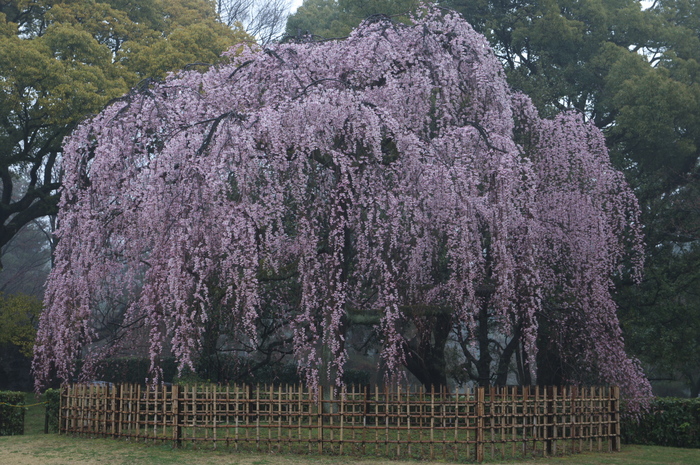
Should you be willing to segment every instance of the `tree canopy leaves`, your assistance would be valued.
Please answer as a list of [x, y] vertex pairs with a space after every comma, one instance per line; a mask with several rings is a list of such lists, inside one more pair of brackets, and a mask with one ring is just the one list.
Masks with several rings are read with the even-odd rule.
[[[59, 195], [62, 140], [80, 120], [98, 111], [111, 100], [121, 96], [145, 77], [162, 78], [168, 72], [194, 62], [216, 63], [226, 48], [248, 38], [244, 33], [229, 28], [218, 22], [212, 4], [204, 0], [152, 0], [100, 2], [92, 0], [54, 1], [0, 1], [0, 177], [2, 184], [0, 199], [0, 246], [4, 245], [27, 223], [42, 216], [56, 214]], [[17, 183], [19, 177], [28, 182]]]

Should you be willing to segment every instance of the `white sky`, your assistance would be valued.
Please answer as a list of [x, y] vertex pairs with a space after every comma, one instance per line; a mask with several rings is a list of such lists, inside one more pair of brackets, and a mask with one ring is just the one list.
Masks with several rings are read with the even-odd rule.
[[[297, 9], [303, 2], [303, 0], [292, 0], [291, 5], [290, 14], [291, 14], [295, 13]], [[642, 8], [645, 9], [649, 8], [653, 3], [653, 0], [643, 0], [641, 1], [642, 5]]]
[[291, 4], [291, 8], [290, 12], [292, 15], [303, 2], [303, 0], [292, 0]]

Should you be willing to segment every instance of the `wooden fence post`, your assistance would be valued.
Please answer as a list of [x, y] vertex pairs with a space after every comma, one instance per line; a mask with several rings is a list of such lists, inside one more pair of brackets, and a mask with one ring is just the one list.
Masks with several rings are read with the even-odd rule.
[[435, 417], [435, 386], [431, 384], [431, 391], [430, 424], [430, 459], [433, 460], [434, 458], [434, 439]]
[[363, 417], [363, 426], [367, 427], [367, 420], [369, 415], [370, 409], [370, 397], [371, 399], [370, 390], [370, 384], [364, 384], [364, 394]]
[[70, 387], [66, 384], [62, 384], [60, 388], [59, 399], [58, 425], [58, 433], [65, 433], [67, 428], [67, 423], [63, 423], [65, 417], [67, 422], [67, 415], [63, 416], [67, 405], [67, 392]]
[[545, 442], [546, 446], [545, 455], [550, 456], [554, 454], [556, 449], [553, 441], [555, 426], [554, 427], [555, 417], [554, 415], [555, 411], [555, 400], [557, 388], [556, 386], [548, 386], [545, 391], [546, 399], [545, 398], [546, 414], [546, 438]]
[[179, 385], [175, 384], [172, 387], [171, 395], [172, 397], [172, 414], [174, 422], [174, 426], [173, 430], [174, 436], [174, 447], [177, 448], [181, 447], [182, 441], [182, 428], [183, 418], [181, 410], [180, 401], [180, 394]]
[[317, 408], [318, 444], [318, 453], [322, 455], [323, 449], [323, 400], [324, 390], [323, 386], [319, 386], [317, 393]]
[[113, 387], [112, 415], [112, 434], [114, 439], [119, 438], [120, 434], [121, 416], [121, 401], [122, 393], [121, 384], [115, 384]]
[[484, 418], [485, 414], [484, 403], [484, 398], [485, 388], [480, 386], [477, 389], [477, 423], [476, 446], [476, 462], [484, 462]]
[[612, 398], [610, 402], [610, 406], [612, 418], [611, 431], [612, 436], [611, 441], [612, 450], [616, 452], [621, 452], [621, 440], [620, 419], [619, 404], [620, 390], [618, 386], [613, 386], [611, 389]]

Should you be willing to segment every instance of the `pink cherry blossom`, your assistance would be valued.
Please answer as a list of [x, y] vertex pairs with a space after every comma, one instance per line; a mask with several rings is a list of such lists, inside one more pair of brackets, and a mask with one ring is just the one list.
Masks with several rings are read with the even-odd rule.
[[[53, 376], [72, 380], [77, 357], [85, 357], [85, 374], [110, 350], [94, 347], [93, 311], [111, 294], [128, 303], [123, 323], [148, 329], [153, 379], [159, 378], [158, 359], [169, 350], [183, 367], [193, 365], [212, 306], [211, 286], [224, 290], [223, 303], [241, 338], [254, 339], [263, 299], [273, 300], [289, 323], [298, 369], [312, 385], [325, 376], [339, 378], [348, 356], [344, 341], [348, 307], [379, 314], [382, 356], [391, 375], [405, 363], [403, 308], [414, 303], [450, 307], [455, 323], [472, 329], [484, 296], [477, 291], [486, 285], [494, 290], [487, 299], [505, 334], [515, 321], [521, 325], [524, 347], [534, 356], [538, 317], [556, 305], [556, 335], [563, 354], [581, 349], [572, 356], [602, 382], [619, 384], [629, 400], [648, 397], [650, 388], [637, 362], [626, 356], [612, 295], [614, 274], [640, 275], [642, 255], [638, 205], [622, 175], [611, 166], [601, 132], [571, 112], [550, 120], [540, 118], [528, 98], [508, 88], [502, 68], [485, 39], [455, 13], [425, 8], [409, 26], [384, 20], [366, 21], [344, 41], [280, 44], [266, 49], [250, 48], [230, 54], [231, 62], [208, 70], [176, 72], [163, 82], [146, 83], [77, 128], [65, 144], [64, 177], [55, 265], [46, 288], [46, 307], [38, 330], [34, 366], [38, 389]], [[260, 277], [294, 268], [299, 287], [298, 305], [287, 305]]]

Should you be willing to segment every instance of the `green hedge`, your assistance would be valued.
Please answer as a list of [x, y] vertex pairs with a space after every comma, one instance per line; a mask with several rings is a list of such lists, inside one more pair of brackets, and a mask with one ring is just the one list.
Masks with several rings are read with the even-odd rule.
[[17, 435], [22, 435], [24, 431], [25, 407], [24, 409], [25, 399], [25, 394], [21, 392], [7, 391], [0, 391], [0, 436]]
[[621, 428], [622, 440], [626, 443], [677, 447], [700, 448], [700, 399], [662, 398], [656, 398], [652, 403], [650, 411], [638, 420], [629, 419], [624, 421]]
[[[252, 371], [255, 362], [248, 359], [229, 354], [220, 354], [207, 358], [200, 358], [195, 365], [195, 373], [187, 369], [181, 376], [177, 377], [177, 363], [173, 357], [164, 358], [161, 362], [163, 370], [163, 381], [189, 384], [198, 382], [213, 383], [280, 384], [299, 384], [301, 380], [293, 363], [278, 363], [267, 365]], [[124, 383], [143, 384], [148, 375], [150, 360], [145, 357], [115, 357], [101, 361], [98, 367], [96, 380], [114, 383]], [[345, 370], [343, 381], [347, 384], [363, 385], [370, 383], [370, 373], [360, 370]]]
[[49, 389], [45, 392], [46, 406], [46, 433], [54, 433], [59, 432], [60, 397], [61, 389]]
[[[98, 366], [98, 373], [97, 380], [115, 383], [124, 383], [143, 384], [149, 376], [150, 359], [146, 357], [116, 357], [103, 360]], [[161, 360], [161, 367], [163, 370], [163, 381], [167, 382], [171, 382], [177, 373], [177, 365], [174, 357], [168, 357]]]

